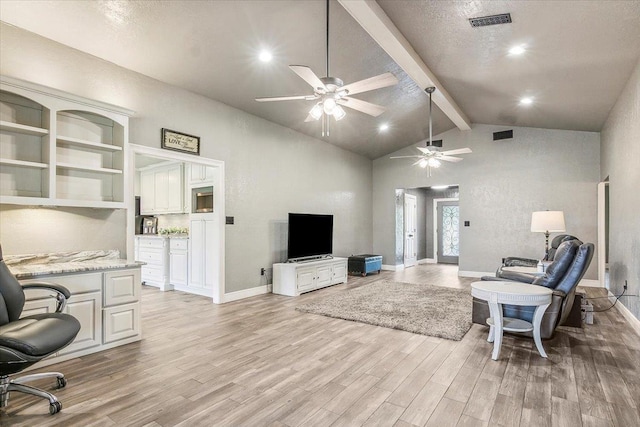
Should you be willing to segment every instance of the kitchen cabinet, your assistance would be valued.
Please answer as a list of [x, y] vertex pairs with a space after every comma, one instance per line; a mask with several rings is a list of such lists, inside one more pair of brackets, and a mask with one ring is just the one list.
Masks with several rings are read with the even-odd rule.
[[169, 283], [169, 239], [165, 237], [153, 235], [148, 236], [142, 235], [135, 236], [137, 258], [134, 260], [146, 263], [141, 268], [141, 279], [143, 284], [159, 288], [164, 291], [172, 289]]
[[189, 184], [193, 187], [197, 187], [203, 185], [212, 185], [214, 181], [214, 168], [210, 166], [191, 164], [189, 168]]
[[127, 171], [124, 167], [124, 158], [128, 143], [128, 121], [132, 111], [86, 99], [60, 91], [20, 80], [2, 76], [0, 80], [0, 203], [24, 205], [63, 206], [106, 208], [125, 208], [124, 196]]
[[171, 236], [170, 241], [170, 249], [169, 256], [170, 260], [169, 275], [169, 283], [176, 289], [185, 288], [188, 284], [188, 270], [189, 266], [188, 259], [188, 238], [179, 237], [175, 238]]
[[302, 293], [311, 291], [336, 284], [347, 282], [347, 258], [332, 258], [323, 260], [295, 263], [280, 263], [274, 264], [273, 270], [274, 274], [273, 279], [273, 293], [290, 296], [296, 296]]
[[213, 296], [213, 291], [219, 267], [218, 262], [219, 258], [216, 253], [216, 222], [214, 216], [210, 214], [191, 215], [196, 218], [190, 220], [189, 239], [189, 253], [188, 292], [194, 293], [207, 296]]
[[173, 214], [187, 213], [187, 207], [185, 202], [183, 168], [181, 163], [165, 165], [148, 168], [140, 171], [140, 189], [141, 215]]

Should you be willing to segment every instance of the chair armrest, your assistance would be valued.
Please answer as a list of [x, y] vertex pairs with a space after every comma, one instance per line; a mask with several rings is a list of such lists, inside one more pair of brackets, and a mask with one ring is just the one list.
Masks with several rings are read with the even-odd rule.
[[24, 290], [34, 289], [52, 291], [56, 293], [56, 297], [57, 303], [56, 312], [59, 313], [63, 310], [66, 304], [67, 299], [69, 299], [71, 295], [70, 291], [66, 287], [54, 283], [46, 282], [31, 282], [29, 283], [21, 284]]
[[500, 269], [498, 271], [498, 277], [511, 281], [515, 281], [523, 283], [532, 284], [534, 280], [535, 280], [537, 276], [530, 274], [511, 271], [507, 271]]
[[503, 266], [515, 266], [532, 267], [536, 267], [539, 260], [517, 257], [508, 257], [503, 259]]

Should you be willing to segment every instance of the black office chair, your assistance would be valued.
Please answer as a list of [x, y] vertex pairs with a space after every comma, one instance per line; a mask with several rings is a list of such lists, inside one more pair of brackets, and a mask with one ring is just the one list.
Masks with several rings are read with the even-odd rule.
[[[50, 400], [49, 412], [53, 415], [61, 410], [61, 404], [53, 394], [24, 384], [26, 382], [53, 376], [57, 377], [57, 388], [62, 388], [67, 384], [63, 374], [57, 372], [33, 374], [11, 380], [8, 376], [19, 372], [67, 346], [74, 340], [81, 327], [79, 321], [72, 316], [61, 312], [70, 296], [70, 292], [62, 286], [50, 283], [39, 282], [21, 285], [9, 270], [3, 259], [0, 246], [0, 407], [7, 407], [10, 392], [20, 392], [34, 395]], [[57, 303], [56, 311], [52, 313], [38, 314], [20, 318], [25, 301], [23, 289], [37, 289], [55, 292]]]

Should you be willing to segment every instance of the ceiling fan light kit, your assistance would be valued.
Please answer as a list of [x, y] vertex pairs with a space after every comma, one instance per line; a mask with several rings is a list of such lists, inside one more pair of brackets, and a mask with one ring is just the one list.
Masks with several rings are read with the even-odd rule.
[[426, 87], [425, 91], [429, 96], [429, 138], [426, 147], [415, 147], [422, 153], [417, 155], [401, 156], [392, 156], [391, 159], [408, 158], [419, 158], [413, 164], [427, 169], [427, 176], [431, 178], [431, 168], [438, 168], [442, 165], [441, 161], [456, 162], [462, 161], [463, 158], [451, 156], [455, 154], [464, 154], [473, 152], [468, 148], [464, 148], [445, 151], [440, 151], [434, 146], [432, 138], [432, 95], [436, 88], [434, 87]]
[[347, 96], [395, 85], [399, 82], [393, 74], [388, 72], [380, 75], [355, 82], [345, 86], [341, 79], [329, 76], [329, 0], [326, 0], [326, 29], [327, 33], [326, 44], [326, 77], [320, 78], [307, 66], [297, 65], [290, 65], [289, 68], [310, 85], [313, 89], [313, 95], [290, 96], [255, 98], [259, 102], [298, 100], [317, 101], [309, 112], [305, 122], [322, 120], [322, 136], [329, 136], [329, 124], [328, 117], [332, 116], [337, 122], [346, 116], [345, 107], [376, 117], [385, 111], [384, 107], [365, 101]]

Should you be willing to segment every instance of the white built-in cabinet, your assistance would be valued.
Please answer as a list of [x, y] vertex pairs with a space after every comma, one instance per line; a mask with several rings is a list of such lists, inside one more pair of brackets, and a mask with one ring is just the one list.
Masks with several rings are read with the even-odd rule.
[[141, 280], [145, 285], [157, 287], [164, 291], [170, 290], [169, 281], [169, 239], [165, 237], [153, 235], [146, 236], [144, 235], [139, 235], [135, 237], [135, 247], [136, 261], [145, 263], [141, 268]]
[[174, 214], [178, 214], [187, 212], [187, 206], [185, 202], [185, 191], [183, 165], [179, 162], [146, 168], [140, 171], [140, 191], [141, 215]]
[[201, 295], [212, 296], [218, 269], [218, 260], [214, 246], [216, 243], [216, 222], [213, 215], [209, 214], [191, 215], [189, 231], [189, 256], [188, 287], [187, 291]]
[[[72, 344], [34, 366], [44, 366], [136, 341], [141, 340], [140, 283], [140, 268], [127, 268], [129, 269], [107, 270], [96, 272], [45, 276], [32, 280], [21, 280], [22, 283], [49, 281], [65, 286], [72, 294], [66, 305], [64, 312], [73, 316], [81, 323], [81, 329]], [[25, 290], [26, 301], [21, 317], [42, 313], [51, 313], [55, 311], [56, 303], [50, 292], [39, 290]]]
[[128, 121], [132, 111], [86, 99], [53, 89], [3, 76], [0, 79], [0, 203], [26, 205], [95, 207], [102, 208], [125, 208], [126, 158], [125, 154], [128, 142]]
[[188, 251], [188, 238], [178, 238], [170, 237], [170, 249], [169, 256], [170, 260], [169, 273], [169, 282], [174, 287], [186, 287], [188, 284], [188, 271], [189, 265], [188, 258], [189, 260]]
[[209, 185], [213, 183], [214, 179], [214, 168], [210, 166], [191, 164], [188, 171], [189, 178], [189, 182], [190, 186], [194, 187], [198, 187], [202, 185]]
[[347, 282], [347, 258], [332, 258], [322, 260], [294, 263], [278, 263], [273, 265], [273, 293], [290, 296], [296, 296], [302, 293], [311, 291], [336, 284]]

